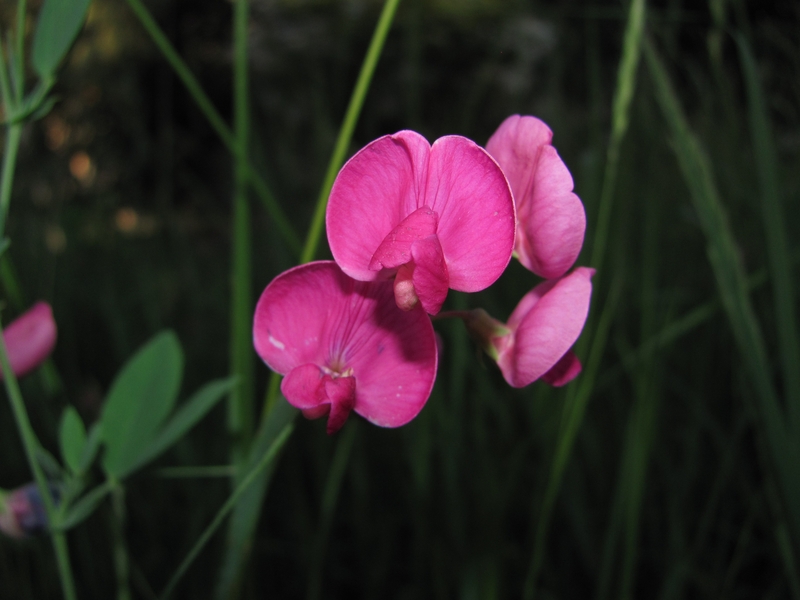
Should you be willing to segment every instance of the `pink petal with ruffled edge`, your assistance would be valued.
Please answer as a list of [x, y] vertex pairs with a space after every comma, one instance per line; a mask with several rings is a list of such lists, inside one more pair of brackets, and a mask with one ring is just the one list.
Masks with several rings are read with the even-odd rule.
[[[336, 389], [350, 376], [354, 381], [355, 402], [353, 410], [375, 424], [386, 427], [395, 427], [405, 424], [417, 415], [429, 397], [434, 382], [437, 364], [436, 340], [430, 320], [420, 306], [405, 313], [395, 305], [392, 284], [388, 282], [360, 282], [347, 277], [333, 261], [320, 261], [296, 267], [280, 275], [267, 286], [257, 304], [254, 323], [254, 342], [257, 352], [270, 368], [282, 374], [291, 373], [285, 391], [289, 402], [313, 416], [322, 416], [324, 409], [315, 406], [311, 391], [320, 379], [325, 385], [324, 394], [335, 408], [330, 412], [328, 426], [338, 428], [345, 422], [336, 411], [336, 399], [346, 391]], [[318, 375], [304, 365], [317, 366], [324, 375]], [[331, 375], [336, 383], [332, 386], [326, 375]], [[293, 389], [299, 390], [298, 397], [292, 399]]]
[[498, 161], [506, 176], [513, 192], [517, 210], [518, 228], [515, 249], [521, 264], [538, 275], [549, 279], [560, 277], [573, 265], [582, 247], [586, 223], [584, 208], [579, 198], [572, 192], [574, 184], [570, 174], [551, 142], [552, 132], [542, 121], [534, 117], [514, 115], [505, 120], [487, 143], [487, 151]]
[[[431, 148], [423, 137], [410, 130], [375, 140], [349, 160], [340, 172], [331, 192], [326, 215], [327, 234], [333, 256], [344, 272], [357, 279], [367, 281], [394, 277], [404, 263], [398, 263], [410, 252], [412, 244], [434, 234], [438, 237], [449, 281], [447, 288], [471, 292], [486, 288], [500, 276], [508, 263], [514, 246], [515, 216], [513, 201], [505, 176], [492, 158], [473, 142], [460, 136], [448, 136], [438, 139]], [[409, 267], [402, 275], [401, 296], [409, 306], [415, 291], [408, 289], [413, 270]], [[442, 273], [443, 269], [436, 264], [427, 266], [424, 271]], [[438, 296], [422, 303], [428, 306], [441, 306]]]
[[[3, 332], [4, 338], [13, 372], [18, 376], [24, 375], [31, 371], [44, 361], [52, 351], [55, 345], [57, 336], [57, 328], [53, 316], [51, 307], [46, 303], [40, 301], [8, 325]], [[0, 371], [0, 381], [4, 377]]]
[[[514, 387], [524, 387], [546, 374], [565, 356], [579, 336], [587, 318], [591, 293], [591, 279], [595, 269], [580, 267], [568, 275], [556, 280], [545, 281], [537, 286], [522, 299], [508, 320], [508, 327], [512, 332], [511, 343], [498, 344], [499, 356], [497, 362], [507, 382]], [[565, 376], [576, 367], [569, 365]]]

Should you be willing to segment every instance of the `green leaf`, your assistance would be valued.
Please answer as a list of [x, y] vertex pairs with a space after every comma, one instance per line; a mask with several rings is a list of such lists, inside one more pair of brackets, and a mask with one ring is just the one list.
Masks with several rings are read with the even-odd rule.
[[106, 452], [103, 458], [103, 467], [110, 476], [121, 478], [130, 471], [150, 445], [160, 427], [174, 407], [182, 377], [183, 357], [179, 342], [174, 332], [166, 331], [157, 335], [129, 360], [115, 380], [108, 395], [102, 414], [102, 438], [106, 446]]
[[45, 0], [38, 16], [37, 25], [34, 35], [32, 51], [32, 60], [35, 71], [42, 79], [47, 80], [52, 78], [58, 66], [77, 36], [84, 23], [90, 0]]
[[99, 504], [111, 490], [112, 486], [107, 482], [95, 488], [89, 492], [70, 508], [61, 520], [55, 526], [55, 530], [64, 531], [76, 526], [82, 522], [92, 514]]
[[92, 426], [89, 431], [88, 439], [83, 449], [80, 459], [78, 473], [84, 473], [88, 470], [97, 454], [102, 438], [102, 428], [100, 422], [96, 422]]
[[187, 401], [180, 408], [148, 446], [135, 462], [129, 469], [128, 473], [140, 468], [157, 457], [180, 439], [216, 405], [233, 387], [236, 381], [235, 377], [225, 379], [215, 380], [207, 384], [199, 390]]
[[86, 441], [86, 432], [85, 427], [75, 408], [70, 406], [63, 411], [59, 433], [59, 438], [61, 454], [63, 462], [73, 474], [78, 473], [81, 465], [81, 458]]

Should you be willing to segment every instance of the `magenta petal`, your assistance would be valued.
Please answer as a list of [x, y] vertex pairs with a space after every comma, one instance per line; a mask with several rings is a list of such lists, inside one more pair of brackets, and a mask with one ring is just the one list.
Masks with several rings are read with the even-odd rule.
[[336, 261], [347, 274], [358, 280], [372, 281], [386, 276], [368, 268], [373, 256], [386, 237], [410, 214], [422, 206], [418, 201], [427, 175], [430, 146], [423, 136], [411, 131], [401, 131], [396, 134], [379, 138], [362, 149], [347, 162], [337, 176], [330, 195], [326, 215], [326, 226], [329, 245]]
[[331, 407], [327, 424], [327, 433], [331, 435], [341, 429], [355, 405], [356, 399], [356, 381], [354, 377], [343, 377], [326, 380], [325, 385], [326, 394], [330, 401]]
[[460, 136], [444, 136], [432, 145], [425, 197], [425, 203], [439, 215], [438, 237], [447, 263], [450, 287], [460, 291], [473, 292], [485, 289], [501, 275], [509, 261], [514, 244], [516, 217], [510, 189], [502, 171], [488, 153], [472, 141]]
[[561, 277], [574, 263], [582, 247], [585, 231], [585, 212], [580, 199], [572, 192], [574, 185], [570, 174], [551, 142], [552, 133], [544, 123], [535, 117], [515, 115], [506, 119], [487, 144], [487, 150], [499, 163], [510, 183], [517, 209], [518, 228], [515, 249], [522, 265], [547, 279]]
[[539, 150], [542, 146], [549, 145], [552, 139], [552, 132], [544, 122], [537, 118], [529, 116], [512, 115], [505, 120], [487, 142], [486, 147], [487, 152], [496, 160], [503, 170], [509, 182], [517, 204], [523, 196], [527, 195], [532, 187]]
[[507, 323], [512, 332], [513, 342], [504, 346], [499, 354], [498, 364], [507, 382], [514, 387], [522, 387], [528, 385], [548, 372], [563, 357], [576, 341], [584, 325], [587, 316], [591, 294], [591, 279], [594, 269], [581, 267], [559, 280], [543, 282], [523, 298]]
[[552, 146], [545, 146], [541, 149], [532, 192], [527, 204], [519, 208], [519, 234], [516, 246], [521, 264], [537, 274], [548, 279], [560, 277], [570, 269], [579, 255], [584, 239], [586, 220], [583, 204], [572, 191], [573, 183], [571, 175]]
[[[3, 332], [4, 340], [7, 348], [9, 359], [13, 372], [18, 376], [24, 375], [31, 371], [44, 361], [52, 351], [56, 343], [57, 331], [51, 308], [47, 303], [40, 301], [8, 325]], [[0, 381], [4, 377], [0, 370]]]
[[541, 377], [545, 382], [554, 387], [560, 387], [567, 384], [580, 374], [582, 367], [580, 360], [571, 349], [548, 371]]
[[[333, 261], [321, 261], [294, 268], [276, 277], [263, 292], [257, 304], [254, 322], [254, 344], [259, 355], [274, 370], [283, 374], [310, 363], [339, 380], [352, 376], [355, 380], [355, 411], [375, 424], [387, 427], [397, 427], [413, 419], [421, 410], [431, 393], [437, 366], [436, 341], [431, 323], [421, 306], [405, 313], [396, 306], [392, 282], [360, 282], [349, 279]], [[296, 386], [302, 390], [314, 382], [309, 373], [298, 380], [306, 384]]]
[[386, 237], [375, 252], [369, 264], [370, 270], [379, 270], [383, 268], [395, 268], [411, 261], [411, 245], [417, 240], [427, 237], [436, 233], [438, 221], [438, 215], [427, 207], [422, 207], [413, 212], [407, 217], [394, 229]]
[[292, 369], [281, 382], [281, 392], [291, 405], [303, 410], [316, 408], [325, 398], [322, 387], [324, 374], [319, 367], [313, 364], [305, 364]]
[[414, 262], [414, 268], [412, 278], [415, 291], [424, 310], [429, 314], [434, 315], [438, 313], [446, 298], [449, 287], [448, 269], [445, 262], [441, 246], [436, 235], [431, 235], [424, 239], [415, 242], [411, 248]]

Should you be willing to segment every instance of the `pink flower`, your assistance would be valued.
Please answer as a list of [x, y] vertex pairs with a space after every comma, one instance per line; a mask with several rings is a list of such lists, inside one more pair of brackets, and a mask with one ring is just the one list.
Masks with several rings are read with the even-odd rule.
[[522, 265], [544, 278], [551, 279], [563, 276], [575, 262], [583, 244], [586, 222], [584, 209], [580, 200], [572, 191], [574, 186], [571, 175], [551, 143], [552, 131], [540, 120], [531, 116], [512, 115], [506, 119], [488, 141], [486, 149], [502, 168], [510, 184], [515, 200], [518, 221], [515, 251]]
[[346, 274], [360, 281], [394, 280], [394, 294], [398, 306], [408, 311], [420, 302], [429, 315], [440, 311], [449, 288], [470, 293], [485, 289], [500, 276], [509, 262], [514, 243], [515, 213], [509, 186], [501, 170], [490, 156], [472, 141], [460, 136], [444, 136], [431, 146], [423, 136], [412, 131], [403, 131], [376, 139], [352, 157], [340, 171], [332, 189], [326, 215], [327, 234], [333, 257]]
[[525, 387], [540, 378], [557, 387], [566, 384], [579, 374], [581, 369], [580, 362], [570, 349], [580, 335], [587, 318], [591, 293], [591, 279], [595, 269], [580, 267], [560, 279], [544, 281], [523, 297], [505, 325], [492, 318], [484, 310], [470, 311], [464, 316], [465, 322], [470, 331], [483, 345], [488, 354], [496, 360], [507, 382], [514, 387]]
[[266, 288], [257, 303], [254, 322], [254, 344], [257, 352], [271, 369], [286, 376], [281, 385], [282, 392], [290, 404], [302, 410], [308, 419], [328, 415], [327, 430], [330, 435], [341, 428], [352, 410], [378, 426], [397, 427], [408, 422], [420, 412], [432, 391], [437, 365], [437, 346], [431, 321], [421, 307], [405, 312], [399, 309], [393, 300], [392, 285], [388, 282], [360, 282], [350, 278], [332, 261], [320, 261], [296, 267], [279, 275]]
[[[30, 483], [9, 492], [0, 490], [0, 530], [8, 536], [19, 539], [44, 531], [47, 527], [47, 517], [43, 501], [36, 483]], [[60, 494], [60, 489], [54, 484], [49, 484], [51, 493], [55, 502], [59, 502]]]
[[[8, 325], [3, 332], [3, 335], [13, 372], [18, 376], [24, 375], [31, 371], [45, 360], [53, 350], [56, 341], [57, 331], [51, 308], [47, 303], [40, 301]], [[0, 371], [0, 381], [4, 378]]]

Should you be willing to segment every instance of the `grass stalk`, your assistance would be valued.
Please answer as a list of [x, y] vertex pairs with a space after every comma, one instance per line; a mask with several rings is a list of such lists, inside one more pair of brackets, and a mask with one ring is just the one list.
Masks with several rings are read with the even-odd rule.
[[[127, 0], [130, 7], [185, 87], [188, 92], [221, 140], [232, 154], [237, 155], [240, 151], [235, 134], [230, 129], [196, 79], [144, 5], [141, 0]], [[247, 177], [254, 191], [273, 221], [275, 230], [294, 253], [299, 254], [301, 246], [299, 237], [263, 178], [259, 175], [246, 154], [240, 158], [247, 172]]]
[[232, 264], [231, 315], [230, 347], [231, 357], [231, 375], [236, 376], [238, 381], [228, 400], [228, 427], [232, 442], [232, 462], [237, 465], [244, 460], [251, 441], [254, 403], [254, 368], [251, 326], [253, 309], [251, 259], [252, 250], [250, 218], [250, 209], [247, 194], [247, 164], [250, 125], [248, 91], [247, 23], [249, 10], [249, 0], [236, 0], [234, 7], [234, 67], [233, 90], [235, 141], [234, 166]]
[[271, 444], [258, 463], [245, 476], [225, 503], [183, 560], [160, 596], [161, 600], [166, 600], [173, 592], [185, 573], [231, 511], [242, 496], [257, 479], [258, 475], [273, 461], [289, 437], [293, 428], [291, 423], [285, 426]]
[[[535, 599], [536, 585], [544, 558], [546, 538], [553, 507], [559, 492], [567, 464], [589, 400], [603, 353], [613, 315], [611, 309], [615, 304], [621, 288], [621, 280], [617, 279], [612, 285], [612, 289], [593, 335], [587, 365], [579, 386], [571, 388], [564, 410], [561, 429], [534, 536], [534, 547], [523, 590], [523, 597], [527, 600]], [[646, 12], [646, 0], [631, 0], [628, 12], [621, 59], [619, 65], [613, 104], [611, 136], [609, 142], [590, 265], [597, 269], [600, 277], [606, 253], [619, 161], [619, 150], [628, 127], [630, 108], [634, 93]], [[589, 335], [584, 335], [581, 345], [589, 344]]]
[[[759, 424], [767, 452], [768, 462], [774, 471], [780, 492], [783, 510], [793, 531], [793, 540], [800, 540], [800, 478], [797, 473], [800, 462], [800, 443], [785, 427], [785, 415], [774, 385], [771, 366], [758, 320], [750, 299], [746, 276], [739, 254], [739, 250], [718, 192], [709, 161], [691, 130], [661, 60], [651, 42], [646, 39], [644, 48], [657, 99], [673, 140], [676, 158], [688, 188], [707, 243], [707, 253], [725, 311], [755, 396]], [[783, 515], [776, 515], [779, 522]]]
[[769, 117], [755, 60], [747, 40], [741, 35], [737, 35], [736, 40], [743, 72], [748, 102], [748, 115], [754, 155], [761, 193], [761, 204], [772, 284], [779, 346], [787, 409], [792, 430], [796, 433], [800, 432], [800, 346], [796, 317], [796, 309], [791, 262], [777, 169], [778, 163]]

